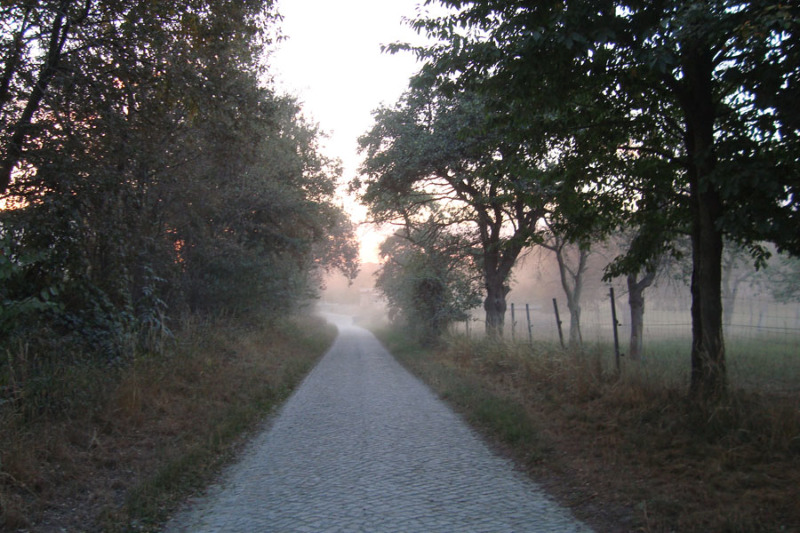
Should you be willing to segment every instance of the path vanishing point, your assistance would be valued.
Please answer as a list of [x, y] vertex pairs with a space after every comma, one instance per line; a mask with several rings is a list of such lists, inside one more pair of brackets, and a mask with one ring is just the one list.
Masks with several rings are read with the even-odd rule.
[[586, 532], [591, 531], [505, 459], [498, 456], [446, 405], [395, 361], [371, 333], [332, 315], [340, 334], [332, 347], [288, 400], [268, 428], [254, 438], [238, 463], [229, 468], [207, 495], [191, 503], [167, 525], [167, 532], [507, 532]]

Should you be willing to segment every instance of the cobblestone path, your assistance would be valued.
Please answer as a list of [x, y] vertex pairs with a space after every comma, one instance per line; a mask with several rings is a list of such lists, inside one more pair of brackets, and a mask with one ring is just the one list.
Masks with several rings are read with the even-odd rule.
[[590, 531], [506, 461], [496, 455], [447, 407], [428, 388], [402, 368], [369, 332], [358, 327], [341, 325], [338, 340], [284, 406], [271, 427], [255, 438], [239, 463], [229, 469], [218, 486], [179, 515], [166, 527], [169, 532], [542, 532]]

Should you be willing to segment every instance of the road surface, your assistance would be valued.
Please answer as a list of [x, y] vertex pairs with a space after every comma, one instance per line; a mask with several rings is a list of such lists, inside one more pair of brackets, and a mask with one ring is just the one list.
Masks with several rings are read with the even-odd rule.
[[494, 454], [471, 429], [423, 384], [402, 368], [370, 333], [338, 317], [339, 336], [333, 346], [285, 404], [271, 425], [255, 438], [241, 458], [205, 496], [177, 515], [166, 527], [169, 532], [546, 532], [591, 531], [504, 459]]

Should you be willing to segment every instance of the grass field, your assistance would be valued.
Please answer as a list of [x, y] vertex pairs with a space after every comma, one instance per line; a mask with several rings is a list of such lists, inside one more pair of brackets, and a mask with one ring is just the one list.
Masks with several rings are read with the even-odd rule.
[[[770, 336], [727, 340], [726, 345], [726, 361], [731, 387], [755, 391], [781, 393], [800, 393], [800, 353], [791, 342], [782, 342]], [[650, 339], [641, 362], [630, 361], [625, 354], [626, 346], [622, 343], [620, 365], [623, 371], [652, 376], [653, 380], [664, 385], [677, 387], [688, 386], [691, 363], [690, 358], [691, 338]], [[590, 342], [585, 344], [585, 349], [600, 358], [603, 366], [610, 369], [616, 366], [613, 342]], [[546, 347], [549, 351], [560, 352], [560, 346], [555, 342], [536, 343], [539, 348]]]
[[[781, 304], [769, 301], [754, 300], [739, 303], [729, 323], [724, 329], [729, 377], [733, 386], [754, 390], [792, 393], [800, 391], [800, 304]], [[690, 368], [691, 329], [690, 304], [689, 300], [667, 306], [652, 305], [645, 313], [643, 364], [633, 364], [625, 358], [630, 335], [626, 304], [618, 302], [619, 338], [622, 366], [658, 375], [666, 383], [681, 384], [687, 382]], [[612, 321], [609, 302], [593, 302], [584, 307], [581, 318], [581, 331], [585, 346], [603, 356], [605, 365], [614, 354]], [[552, 306], [532, 306], [531, 317], [532, 337], [536, 346], [547, 346], [557, 351], [559, 347], [559, 337]], [[517, 304], [513, 328], [510, 312], [506, 314], [505, 337], [523, 344], [529, 341], [527, 318], [524, 304]], [[471, 319], [470, 338], [480, 339], [483, 335], [482, 315], [478, 313]], [[561, 314], [565, 343], [569, 338], [569, 316]], [[465, 324], [454, 324], [453, 333], [457, 335], [466, 333]]]

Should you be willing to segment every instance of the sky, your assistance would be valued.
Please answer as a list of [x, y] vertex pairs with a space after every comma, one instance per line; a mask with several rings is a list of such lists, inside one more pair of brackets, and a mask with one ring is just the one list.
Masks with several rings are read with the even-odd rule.
[[[381, 45], [399, 41], [420, 42], [421, 38], [402, 21], [403, 17], [414, 18], [421, 0], [278, 0], [278, 9], [283, 17], [281, 32], [286, 38], [272, 54], [269, 63], [278, 89], [297, 97], [301, 103], [306, 117], [319, 125], [329, 136], [323, 147], [323, 154], [341, 159], [344, 170], [343, 182], [349, 182], [357, 173], [360, 157], [357, 152], [357, 139], [369, 130], [373, 122], [372, 112], [383, 103], [390, 105], [396, 102], [406, 88], [410, 78], [420, 67], [411, 53], [391, 54], [381, 52]], [[363, 225], [359, 227], [362, 261], [377, 262], [377, 247], [384, 235], [371, 226]], [[343, 204], [356, 222], [364, 221], [365, 209], [346, 197]]]

